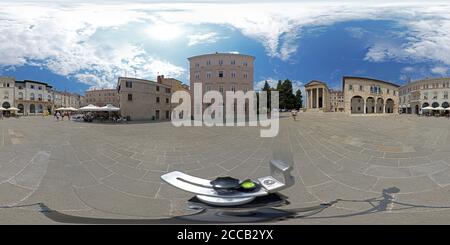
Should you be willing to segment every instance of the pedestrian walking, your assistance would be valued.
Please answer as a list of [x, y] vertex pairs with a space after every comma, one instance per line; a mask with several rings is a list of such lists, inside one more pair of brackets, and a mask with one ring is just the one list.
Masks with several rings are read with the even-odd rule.
[[297, 111], [296, 110], [292, 110], [292, 116], [294, 120], [295, 121], [296, 121]]

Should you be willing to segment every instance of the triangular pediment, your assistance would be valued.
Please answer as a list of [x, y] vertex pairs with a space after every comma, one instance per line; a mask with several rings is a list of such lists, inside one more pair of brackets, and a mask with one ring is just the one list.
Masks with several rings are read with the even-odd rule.
[[306, 84], [305, 83], [305, 87], [317, 85], [323, 85], [327, 87], [327, 84], [323, 82], [317, 80], [313, 80], [311, 81]]

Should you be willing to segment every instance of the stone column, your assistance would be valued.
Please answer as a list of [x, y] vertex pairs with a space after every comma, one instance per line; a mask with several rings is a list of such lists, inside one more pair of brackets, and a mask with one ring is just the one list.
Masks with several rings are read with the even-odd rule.
[[319, 106], [319, 88], [316, 88], [316, 107], [318, 110]]
[[310, 101], [311, 103], [310, 94], [310, 89], [307, 89], [307, 107], [306, 105], [307, 109], [310, 109]]
[[368, 113], [365, 111], [367, 111], [366, 108], [366, 99], [363, 98], [364, 105], [363, 109], [364, 107], [364, 114]]

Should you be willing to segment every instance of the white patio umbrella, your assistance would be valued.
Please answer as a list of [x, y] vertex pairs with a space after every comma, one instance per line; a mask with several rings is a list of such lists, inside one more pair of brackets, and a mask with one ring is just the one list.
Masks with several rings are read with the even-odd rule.
[[101, 107], [100, 106], [100, 110], [103, 111], [111, 112], [120, 111], [120, 108], [114, 106], [110, 104], [105, 105], [107, 106]]
[[69, 107], [65, 109], [68, 111], [77, 111], [79, 110], [73, 107]]
[[88, 106], [82, 107], [77, 110], [82, 111], [91, 111], [91, 112], [95, 111], [99, 111], [101, 110], [100, 107], [94, 106], [96, 105], [89, 104]]
[[64, 111], [68, 109], [64, 107], [63, 107], [59, 108], [58, 108], [54, 111]]
[[446, 109], [440, 106], [435, 108], [432, 110], [437, 110], [442, 111]]
[[2, 107], [0, 107], [0, 111], [5, 111], [8, 110]]
[[10, 111], [18, 111], [21, 110], [15, 107], [11, 107], [5, 110]]
[[446, 108], [444, 109], [450, 111], [450, 107], [448, 107]]
[[431, 110], [435, 109], [431, 106], [427, 106], [427, 107], [422, 108], [422, 110]]

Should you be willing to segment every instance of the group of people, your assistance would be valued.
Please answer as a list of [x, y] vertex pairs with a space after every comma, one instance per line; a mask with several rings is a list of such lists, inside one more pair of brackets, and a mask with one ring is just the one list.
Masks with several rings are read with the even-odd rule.
[[68, 112], [64, 112], [60, 113], [61, 112], [55, 112], [54, 115], [54, 119], [55, 117], [58, 122], [60, 119], [60, 117], [62, 121], [64, 121], [64, 117], [67, 116], [68, 120], [70, 120], [70, 114]]

